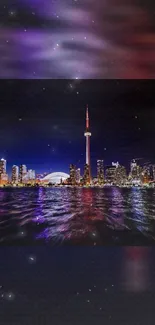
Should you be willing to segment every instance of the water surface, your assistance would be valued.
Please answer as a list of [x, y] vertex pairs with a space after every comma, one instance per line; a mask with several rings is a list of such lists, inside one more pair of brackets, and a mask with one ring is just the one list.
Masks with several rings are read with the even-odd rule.
[[127, 189], [111, 187], [102, 189], [73, 188], [6, 188], [0, 189], [0, 240], [1, 244], [35, 244], [47, 242], [53, 245], [64, 245], [68, 244], [75, 245], [140, 245], [154, 244], [155, 234], [155, 189], [143, 189], [139, 188]]

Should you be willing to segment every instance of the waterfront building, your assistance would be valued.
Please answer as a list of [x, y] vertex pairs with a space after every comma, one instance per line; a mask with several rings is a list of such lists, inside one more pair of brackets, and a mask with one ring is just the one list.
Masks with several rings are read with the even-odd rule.
[[114, 185], [116, 182], [116, 166], [110, 165], [111, 166], [106, 166], [105, 177], [106, 175], [106, 183], [110, 185]]
[[70, 185], [76, 185], [76, 166], [73, 164], [71, 164], [70, 167], [70, 178], [69, 179]]
[[116, 174], [115, 179], [116, 177], [116, 185], [120, 185], [118, 186], [125, 185], [127, 182], [127, 174], [126, 169], [125, 167], [118, 164], [116, 168]]
[[25, 183], [27, 180], [27, 169], [26, 165], [20, 165], [19, 170], [19, 182], [21, 183]]
[[6, 172], [6, 160], [2, 158], [0, 161], [0, 174], [5, 174]]
[[76, 169], [76, 183], [79, 184], [81, 179], [80, 168]]
[[12, 183], [17, 184], [19, 181], [19, 167], [15, 165], [13, 165], [12, 168], [12, 178], [11, 176]]
[[142, 176], [143, 168], [137, 164], [136, 160], [134, 158], [131, 162], [130, 167], [129, 179], [130, 183], [134, 185], [135, 183], [135, 185], [138, 184], [140, 185], [142, 181]]
[[68, 178], [69, 180], [69, 175], [63, 172], [52, 172], [54, 173], [47, 174], [44, 178], [40, 179], [40, 183], [45, 184], [61, 184], [63, 181], [63, 183], [67, 182]]
[[97, 175], [98, 183], [99, 185], [103, 185], [104, 183], [104, 161], [102, 160], [97, 160]]
[[35, 170], [29, 169], [27, 173], [27, 176], [28, 180], [35, 180]]
[[87, 185], [86, 186], [90, 185], [90, 169], [88, 164], [85, 164], [84, 171], [83, 181], [83, 185]]
[[8, 176], [6, 172], [6, 160], [2, 158], [0, 161], [0, 185], [6, 185], [8, 181]]

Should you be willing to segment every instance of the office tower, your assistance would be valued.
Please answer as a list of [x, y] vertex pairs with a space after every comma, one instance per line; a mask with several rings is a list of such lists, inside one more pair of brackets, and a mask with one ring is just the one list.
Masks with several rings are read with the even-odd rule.
[[26, 165], [20, 165], [19, 170], [19, 179], [20, 183], [24, 183], [27, 178], [27, 169]]
[[130, 167], [131, 165], [129, 178], [133, 181], [140, 181], [141, 179], [142, 167], [138, 165], [135, 159], [134, 158], [131, 162]]
[[72, 164], [70, 166], [70, 184], [72, 185], [76, 185], [76, 166]]
[[115, 185], [116, 183], [116, 166], [112, 166], [114, 165], [110, 166], [107, 166], [106, 169], [105, 173], [106, 179], [106, 183], [110, 185]]
[[152, 165], [152, 169], [153, 179], [155, 182], [155, 165]]
[[150, 182], [151, 181], [153, 181], [153, 176], [154, 178], [153, 173], [153, 166], [151, 164], [147, 165], [147, 164], [143, 166], [141, 174], [142, 182], [146, 184]]
[[112, 162], [112, 166], [115, 166], [117, 169], [119, 165], [119, 162], [114, 163], [116, 162]]
[[6, 185], [8, 182], [8, 174], [4, 173], [3, 172], [0, 176], [0, 185]]
[[85, 164], [84, 171], [83, 181], [83, 185], [90, 185], [90, 169], [88, 164]]
[[27, 176], [28, 180], [35, 180], [35, 170], [30, 169], [29, 171], [28, 169]]
[[19, 167], [15, 165], [12, 167], [12, 182], [14, 183], [18, 183], [19, 179]]
[[91, 135], [90, 131], [89, 127], [90, 129], [89, 122], [89, 117], [88, 106], [87, 104], [86, 113], [86, 130], [84, 134], [84, 135], [86, 138], [86, 165], [88, 166], [87, 168], [89, 172], [89, 184], [91, 181], [91, 172], [90, 157], [90, 139]]
[[102, 160], [97, 160], [97, 174], [98, 184], [103, 185], [104, 183], [104, 161]]
[[133, 173], [137, 171], [137, 163], [135, 159], [133, 159], [130, 164], [130, 172]]
[[6, 160], [2, 158], [0, 161], [0, 174], [5, 174], [6, 172]]
[[8, 181], [8, 175], [6, 173], [6, 160], [2, 158], [0, 161], [0, 185], [6, 185]]
[[126, 169], [125, 167], [118, 164], [116, 168], [116, 185], [122, 186], [120, 185], [125, 185], [127, 181], [127, 174]]
[[132, 184], [137, 185], [141, 185], [141, 184], [143, 177], [143, 168], [137, 164], [136, 160], [134, 158], [131, 162], [130, 167], [129, 180]]
[[76, 181], [79, 185], [81, 179], [80, 168], [76, 169]]

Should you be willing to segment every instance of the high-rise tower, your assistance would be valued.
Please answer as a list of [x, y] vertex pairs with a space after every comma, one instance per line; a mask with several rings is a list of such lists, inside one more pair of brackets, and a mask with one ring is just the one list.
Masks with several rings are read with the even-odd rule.
[[89, 124], [89, 117], [88, 106], [87, 104], [86, 113], [86, 130], [84, 134], [84, 135], [86, 138], [86, 165], [88, 165], [89, 169], [89, 179], [91, 182], [91, 173], [90, 158], [90, 139], [91, 135], [89, 127], [90, 127]]

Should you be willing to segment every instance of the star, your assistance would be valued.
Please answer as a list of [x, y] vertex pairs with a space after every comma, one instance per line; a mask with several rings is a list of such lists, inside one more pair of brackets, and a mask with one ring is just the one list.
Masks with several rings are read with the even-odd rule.
[[31, 263], [31, 264], [36, 262], [36, 257], [34, 256], [29, 256], [28, 259], [29, 263]]
[[10, 301], [14, 300], [15, 297], [14, 293], [10, 292], [6, 293], [4, 297], [6, 298], [6, 300]]
[[9, 16], [14, 17], [16, 16], [16, 11], [12, 10], [10, 11], [9, 12]]

